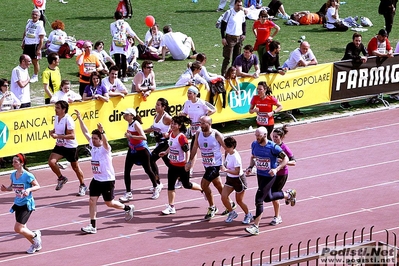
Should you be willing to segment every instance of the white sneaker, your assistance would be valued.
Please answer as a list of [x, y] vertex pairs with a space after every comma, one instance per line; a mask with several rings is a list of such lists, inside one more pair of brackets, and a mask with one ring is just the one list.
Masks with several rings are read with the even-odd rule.
[[33, 83], [38, 82], [38, 75], [32, 75], [32, 77], [30, 79], [30, 83]]
[[175, 189], [179, 189], [182, 188], [182, 184], [181, 181], [177, 181], [175, 185]]
[[[160, 188], [160, 192], [163, 188], [165, 186], [161, 183], [156, 186]], [[150, 187], [150, 191], [153, 192], [154, 191], [154, 187]]]
[[176, 213], [175, 207], [172, 207], [168, 204], [166, 209], [161, 212], [165, 215], [174, 214]]
[[254, 166], [251, 171], [252, 174], [257, 175], [257, 170], [256, 166]]
[[34, 244], [36, 251], [38, 251], [42, 249], [42, 243], [41, 234], [40, 230], [35, 230], [37, 231], [32, 231], [37, 235], [35, 236], [37, 237], [33, 238]]
[[231, 223], [234, 219], [238, 217], [238, 214], [234, 211], [233, 211], [229, 213], [227, 219], [224, 221], [227, 223]]
[[29, 254], [33, 254], [38, 250], [35, 248], [35, 244], [32, 244], [28, 250], [25, 252]]
[[87, 189], [88, 189], [87, 186], [83, 185], [81, 185], [80, 184], [79, 189], [77, 196], [85, 196]]
[[153, 191], [153, 196], [152, 194], [151, 199], [155, 199], [159, 198], [161, 189], [160, 189], [158, 185], [157, 187], [155, 187]]
[[242, 224], [248, 224], [253, 220], [253, 216], [252, 214], [248, 212], [245, 216], [242, 222]]
[[134, 212], [135, 206], [133, 205], [129, 205], [130, 209], [129, 211], [125, 211], [125, 221], [129, 221], [133, 218], [134, 214]]
[[274, 226], [278, 224], [282, 223], [282, 219], [281, 216], [277, 217], [275, 216], [269, 224]]
[[88, 226], [84, 227], [81, 228], [81, 231], [86, 233], [89, 234], [95, 234], [97, 233], [97, 229], [90, 224]]
[[59, 2], [63, 4], [66, 4], [69, 3], [63, 0], [59, 0]]
[[131, 192], [127, 192], [123, 195], [125, 196], [120, 197], [119, 200], [120, 202], [125, 203], [123, 202], [128, 202], [133, 199], [133, 196]]

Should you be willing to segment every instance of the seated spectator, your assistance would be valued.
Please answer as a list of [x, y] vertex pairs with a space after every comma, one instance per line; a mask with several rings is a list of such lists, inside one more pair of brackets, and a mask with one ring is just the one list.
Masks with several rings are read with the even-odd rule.
[[[163, 28], [164, 35], [161, 41], [160, 45], [162, 48], [162, 58], [157, 62], [164, 62], [167, 51], [168, 49], [174, 60], [184, 60], [190, 58], [195, 59], [197, 52], [196, 52], [194, 43], [192, 38], [180, 32], [173, 32], [171, 27], [168, 25]], [[190, 57], [190, 51], [194, 54]]]
[[348, 27], [342, 23], [342, 22], [339, 17], [339, 8], [340, 4], [339, 4], [338, 0], [330, 0], [330, 5], [327, 9], [326, 14], [326, 28], [330, 31], [347, 31]]
[[153, 53], [158, 54], [156, 55], [162, 54], [161, 40], [164, 34], [160, 31], [159, 32], [159, 27], [157, 23], [156, 23], [146, 32], [145, 39], [145, 44], [151, 53]]
[[109, 76], [102, 79], [102, 86], [104, 86], [107, 90], [110, 97], [113, 97], [120, 96], [123, 98], [128, 93], [127, 89], [120, 79], [118, 78], [118, 74], [119, 70], [117, 66], [111, 66], [109, 70], [110, 71]]
[[111, 56], [104, 50], [104, 42], [100, 40], [94, 44], [94, 49], [91, 53], [96, 55], [98, 58], [102, 66], [106, 73], [108, 73], [111, 66], [115, 65], [115, 63]]
[[50, 103], [55, 103], [61, 100], [65, 101], [69, 103], [70, 103], [83, 100], [82, 99], [82, 96], [81, 96], [77, 93], [71, 90], [71, 84], [69, 80], [62, 80], [61, 83], [60, 90], [54, 93], [50, 100]]
[[90, 84], [86, 86], [86, 87], [83, 93], [83, 97], [82, 97], [84, 101], [89, 100], [100, 100], [106, 102], [110, 101], [109, 100], [109, 95], [107, 89], [103, 86], [101, 84], [101, 76], [99, 72], [96, 71], [91, 73], [90, 78]]
[[9, 91], [9, 84], [8, 80], [4, 79], [0, 79], [0, 111], [6, 111], [14, 109], [19, 109], [19, 108], [21, 104], [20, 100], [15, 96], [13, 92]]
[[65, 43], [67, 36], [66, 32], [64, 31], [65, 27], [65, 25], [62, 21], [58, 20], [55, 20], [51, 25], [53, 31], [50, 33], [46, 43], [46, 54], [49, 54], [53, 52], [58, 53], [59, 50], [61, 46]]
[[279, 53], [281, 49], [280, 44], [280, 43], [276, 41], [272, 41], [269, 45], [269, 51], [266, 52], [263, 56], [263, 58], [261, 66], [261, 72], [264, 73], [278, 73], [282, 75], [286, 75], [285, 74], [288, 69], [288, 68], [283, 69], [280, 65], [279, 58]]
[[271, 1], [268, 6], [269, 10], [267, 11], [269, 15], [275, 17], [279, 17], [287, 20], [289, 19], [289, 15], [287, 14], [285, 10], [282, 2], [278, 0], [271, 0]]
[[317, 60], [312, 51], [310, 48], [310, 44], [306, 41], [304, 41], [300, 43], [300, 47], [294, 50], [290, 55], [283, 65], [283, 68], [287, 68], [290, 70], [294, 69], [298, 67], [305, 67], [311, 65], [316, 65], [318, 64]]
[[[252, 45], [247, 45], [242, 49], [244, 49], [244, 53], [236, 57], [232, 65], [237, 69], [237, 76], [240, 77], [249, 77], [258, 78], [260, 73], [260, 69], [258, 57], [254, 54], [253, 53], [253, 49]], [[253, 65], [256, 71], [252, 74], [249, 73], [252, 67]]]
[[301, 11], [297, 12], [293, 12], [295, 13], [291, 14], [290, 19], [297, 22], [301, 25], [324, 24], [323, 23], [323, 17], [322, 17], [317, 13], [312, 13], [309, 11]]
[[146, 101], [148, 96], [150, 95], [150, 93], [156, 89], [155, 74], [153, 70], [153, 62], [148, 60], [144, 60], [141, 65], [142, 69], [136, 75], [133, 80], [132, 87], [132, 92], [136, 92], [141, 94], [143, 101]]
[[225, 75], [225, 79], [228, 85], [230, 85], [231, 89], [235, 91], [236, 95], [238, 95], [240, 91], [240, 83], [236, 74], [237, 72], [235, 67], [234, 66], [230, 66], [227, 70]]
[[200, 73], [202, 68], [201, 64], [197, 61], [194, 61], [179, 78], [177, 82], [176, 81], [175, 86], [197, 86], [201, 84], [205, 85], [206, 90], [209, 91], [209, 85], [207, 81], [198, 74]]
[[129, 36], [128, 37], [128, 42], [129, 44], [126, 57], [127, 61], [127, 75], [131, 76], [135, 76], [138, 71], [139, 71], [140, 65], [137, 61], [137, 60], [139, 56], [139, 52], [137, 46], [135, 46], [135, 41], [133, 37]]
[[224, 78], [223, 76], [208, 72], [205, 66], [207, 59], [205, 54], [203, 53], [198, 53], [196, 57], [196, 61], [199, 62], [201, 66], [201, 70], [199, 74], [202, 77], [208, 82], [210, 82], [213, 80], [220, 79], [224, 80]]

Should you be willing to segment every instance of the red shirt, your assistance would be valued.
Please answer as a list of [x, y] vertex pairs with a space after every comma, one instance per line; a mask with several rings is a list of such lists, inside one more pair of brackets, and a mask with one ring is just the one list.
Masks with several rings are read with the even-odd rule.
[[[368, 44], [368, 46], [367, 48], [369, 56], [371, 56], [373, 55], [373, 51], [379, 50], [381, 49], [386, 51], [383, 51], [383, 53], [386, 53], [387, 50], [388, 51], [392, 49], [390, 43], [388, 39], [386, 39], [386, 41], [381, 43], [378, 41], [377, 36], [376, 36], [372, 38]], [[381, 50], [380, 52], [382, 52]], [[385, 49], [384, 48], [385, 46]]]
[[258, 126], [267, 126], [274, 125], [274, 118], [273, 116], [269, 117], [267, 115], [268, 112], [272, 112], [273, 110], [273, 106], [278, 104], [278, 101], [274, 96], [268, 95], [263, 99], [259, 98], [261, 97], [257, 95], [253, 96], [253, 97], [251, 101], [251, 106], [256, 106], [259, 110], [256, 120]]
[[254, 46], [254, 51], [256, 51], [258, 50], [258, 46], [262, 44], [266, 44], [266, 46], [268, 46], [266, 43], [267, 39], [269, 38], [271, 29], [275, 27], [275, 23], [269, 20], [265, 20], [267, 21], [263, 24], [259, 21], [261, 20], [256, 20], [253, 25], [253, 29], [256, 29], [257, 35], [256, 40]]

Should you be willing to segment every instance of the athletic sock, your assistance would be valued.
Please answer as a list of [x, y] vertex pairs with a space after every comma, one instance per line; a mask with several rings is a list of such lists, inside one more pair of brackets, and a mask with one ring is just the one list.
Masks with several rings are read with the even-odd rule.
[[95, 219], [91, 219], [90, 222], [93, 228], [96, 228], [96, 220]]
[[129, 205], [125, 205], [124, 210], [125, 211], [129, 211], [131, 209]]

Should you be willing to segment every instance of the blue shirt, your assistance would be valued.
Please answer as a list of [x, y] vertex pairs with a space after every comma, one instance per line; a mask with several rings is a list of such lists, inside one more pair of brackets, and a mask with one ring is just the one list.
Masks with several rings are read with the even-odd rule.
[[268, 140], [265, 146], [261, 146], [257, 141], [254, 141], [251, 145], [252, 150], [252, 154], [256, 159], [256, 163], [257, 173], [258, 175], [270, 177], [269, 171], [272, 169], [276, 168], [278, 165], [277, 158], [278, 160], [278, 155], [283, 151], [280, 146], [271, 141]]
[[[28, 210], [31, 211], [35, 209], [35, 203], [32, 195], [31, 191], [28, 196], [24, 197], [22, 195], [25, 190], [32, 187], [32, 183], [35, 179], [34, 175], [32, 173], [25, 171], [23, 173], [17, 180], [16, 175], [16, 171], [14, 171], [11, 175], [12, 187], [15, 193], [15, 197], [14, 202], [15, 205], [22, 206], [27, 205]], [[12, 214], [14, 211], [12, 208], [10, 211]]]

